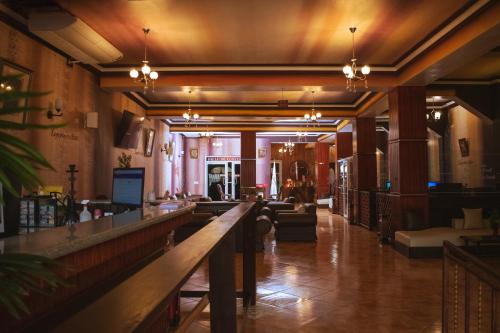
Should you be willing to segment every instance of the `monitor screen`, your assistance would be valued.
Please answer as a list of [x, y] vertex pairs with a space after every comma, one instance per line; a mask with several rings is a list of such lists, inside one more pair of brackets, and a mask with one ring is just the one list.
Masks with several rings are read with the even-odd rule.
[[112, 203], [118, 205], [123, 205], [137, 207], [142, 207], [143, 199], [144, 182], [145, 168], [115, 168], [113, 171], [112, 201]]
[[438, 182], [430, 181], [428, 182], [428, 186], [429, 190], [431, 188], [437, 187], [439, 183]]

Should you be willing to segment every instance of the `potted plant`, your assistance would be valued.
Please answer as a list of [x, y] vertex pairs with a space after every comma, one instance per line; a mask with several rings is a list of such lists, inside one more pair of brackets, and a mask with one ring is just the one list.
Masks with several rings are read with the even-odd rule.
[[493, 236], [498, 236], [498, 231], [500, 224], [500, 214], [497, 208], [494, 210], [493, 210], [490, 216], [489, 220], [492, 231]]
[[[8, 83], [17, 81], [20, 76], [0, 76], [0, 182], [4, 190], [17, 197], [21, 196], [13, 185], [13, 179], [25, 188], [32, 189], [42, 184], [37, 172], [38, 168], [46, 168], [53, 169], [49, 162], [31, 145], [16, 137], [13, 133], [30, 129], [43, 129], [59, 127], [63, 125], [44, 125], [30, 124], [8, 120], [17, 114], [21, 114], [44, 111], [44, 109], [20, 105], [19, 101], [44, 94], [14, 90]], [[15, 318], [20, 318], [21, 312], [29, 313], [29, 309], [24, 301], [25, 297], [31, 293], [39, 293], [46, 294], [58, 287], [67, 283], [57, 275], [56, 270], [60, 268], [61, 264], [54, 260], [40, 256], [20, 253], [2, 253], [0, 257], [0, 306]], [[0, 192], [0, 205], [4, 205], [2, 192]], [[10, 177], [6, 175], [15, 175]]]

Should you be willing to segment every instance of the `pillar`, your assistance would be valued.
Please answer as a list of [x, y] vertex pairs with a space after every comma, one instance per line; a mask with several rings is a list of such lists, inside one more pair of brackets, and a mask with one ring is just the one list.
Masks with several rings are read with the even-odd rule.
[[[337, 213], [343, 215], [345, 209], [349, 209], [349, 207], [343, 207], [341, 196], [339, 183], [340, 175], [340, 170], [338, 161], [345, 158], [352, 156], [352, 132], [340, 132], [336, 134], [336, 181], [335, 206]], [[348, 215], [351, 216], [351, 214]]]
[[240, 190], [241, 196], [252, 194], [255, 194], [256, 186], [256, 131], [246, 131], [241, 133], [241, 159], [240, 182]]
[[421, 227], [428, 227], [428, 202], [427, 185], [428, 177], [427, 144], [426, 103], [425, 87], [408, 86], [396, 87], [389, 94], [389, 122], [388, 159], [389, 177], [391, 184], [390, 197], [390, 220], [392, 232], [407, 229], [405, 215], [410, 211], [420, 216]]
[[367, 195], [363, 194], [363, 200], [362, 201], [360, 191], [374, 190], [377, 186], [377, 172], [376, 149], [376, 119], [371, 118], [357, 118], [353, 123], [353, 218], [355, 223], [362, 224], [369, 228], [374, 227], [375, 221], [375, 217], [373, 208], [374, 204], [374, 200], [373, 195]]
[[327, 196], [329, 192], [329, 155], [329, 145], [330, 144], [326, 143], [319, 142], [315, 144], [315, 163], [316, 185], [316, 198], [323, 198]]

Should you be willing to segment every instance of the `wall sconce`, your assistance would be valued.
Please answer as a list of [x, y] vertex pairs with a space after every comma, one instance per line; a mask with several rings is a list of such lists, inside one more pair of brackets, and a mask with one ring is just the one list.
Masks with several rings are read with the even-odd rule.
[[171, 140], [161, 145], [160, 144], [160, 149], [163, 154], [164, 151], [167, 156], [167, 160], [171, 162], [173, 160], [175, 148], [175, 142]]
[[[54, 103], [50, 102], [49, 103], [49, 107], [47, 113], [47, 118], [49, 119], [53, 119], [53, 117], [60, 117], [63, 115], [62, 110], [62, 102], [60, 98], [59, 97], [55, 99]], [[55, 113], [54, 111], [55, 108]]]

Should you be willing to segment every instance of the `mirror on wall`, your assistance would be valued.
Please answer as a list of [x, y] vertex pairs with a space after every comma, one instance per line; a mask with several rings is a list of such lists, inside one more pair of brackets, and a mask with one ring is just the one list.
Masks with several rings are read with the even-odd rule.
[[290, 178], [295, 181], [305, 181], [307, 176], [309, 176], [309, 167], [307, 163], [305, 161], [301, 160], [296, 160], [290, 164], [290, 171], [289, 169]]

